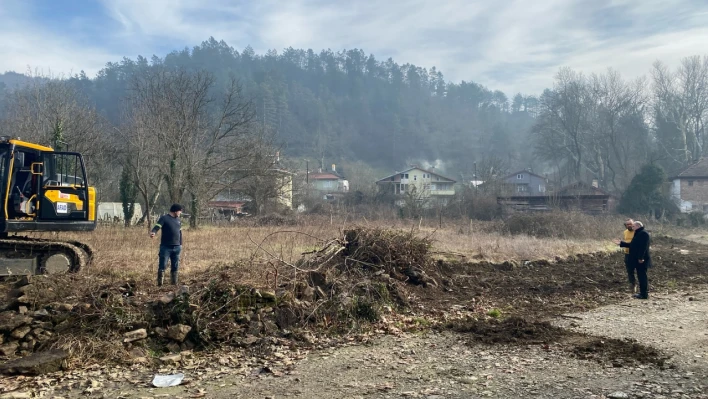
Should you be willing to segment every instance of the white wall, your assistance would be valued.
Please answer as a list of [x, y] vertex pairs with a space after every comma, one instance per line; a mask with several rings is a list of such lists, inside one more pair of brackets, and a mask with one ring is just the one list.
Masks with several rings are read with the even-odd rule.
[[681, 198], [681, 188], [680, 179], [675, 179], [672, 181], [671, 192], [671, 197], [679, 208], [682, 213], [688, 213], [692, 211], [693, 206], [692, 202], [683, 200]]
[[[98, 204], [97, 215], [99, 220], [106, 221], [113, 221], [116, 216], [122, 222], [124, 218], [122, 203], [118, 202], [102, 202]], [[131, 224], [135, 224], [141, 218], [142, 214], [141, 206], [138, 202], [135, 205], [135, 211], [132, 219]]]

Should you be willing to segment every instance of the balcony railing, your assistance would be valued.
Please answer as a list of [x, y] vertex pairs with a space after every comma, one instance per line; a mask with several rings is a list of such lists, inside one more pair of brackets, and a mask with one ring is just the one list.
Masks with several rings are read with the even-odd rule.
[[451, 189], [452, 190], [433, 190], [429, 191], [430, 195], [435, 196], [451, 196], [455, 194], [455, 191]]

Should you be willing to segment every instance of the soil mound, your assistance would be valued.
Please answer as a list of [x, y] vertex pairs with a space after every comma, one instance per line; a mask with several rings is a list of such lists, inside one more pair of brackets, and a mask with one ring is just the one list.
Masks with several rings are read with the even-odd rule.
[[564, 336], [565, 331], [546, 322], [533, 322], [517, 317], [511, 317], [500, 321], [493, 319], [489, 321], [477, 320], [465, 320], [454, 323], [450, 325], [451, 329], [457, 332], [469, 334], [474, 340], [492, 344], [501, 344], [514, 343], [519, 344], [542, 343], [549, 343], [554, 342]]
[[471, 343], [523, 345], [542, 344], [546, 350], [555, 345], [575, 357], [586, 360], [592, 360], [602, 363], [610, 363], [616, 367], [621, 367], [636, 364], [646, 364], [663, 367], [669, 357], [657, 350], [629, 339], [622, 340], [598, 337], [574, 332], [553, 326], [548, 321], [531, 321], [518, 317], [512, 317], [502, 320], [463, 320], [448, 324], [447, 327], [470, 337]]

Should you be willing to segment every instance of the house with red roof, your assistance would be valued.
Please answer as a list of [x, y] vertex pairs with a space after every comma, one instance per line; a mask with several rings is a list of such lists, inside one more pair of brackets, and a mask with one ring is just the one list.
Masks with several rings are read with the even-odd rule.
[[317, 192], [322, 195], [327, 199], [349, 191], [349, 182], [341, 173], [336, 170], [336, 164], [332, 164], [332, 169], [328, 171], [320, 169], [314, 172], [308, 172], [306, 176], [306, 182], [309, 188]]

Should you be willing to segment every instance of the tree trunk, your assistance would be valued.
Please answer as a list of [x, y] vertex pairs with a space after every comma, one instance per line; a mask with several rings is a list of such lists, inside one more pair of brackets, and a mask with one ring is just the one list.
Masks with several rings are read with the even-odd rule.
[[198, 228], [198, 215], [200, 210], [199, 207], [200, 206], [198, 197], [193, 193], [189, 193], [191, 194], [191, 207], [190, 211], [191, 211], [189, 223], [190, 224], [190, 228], [194, 228], [194, 229]]

